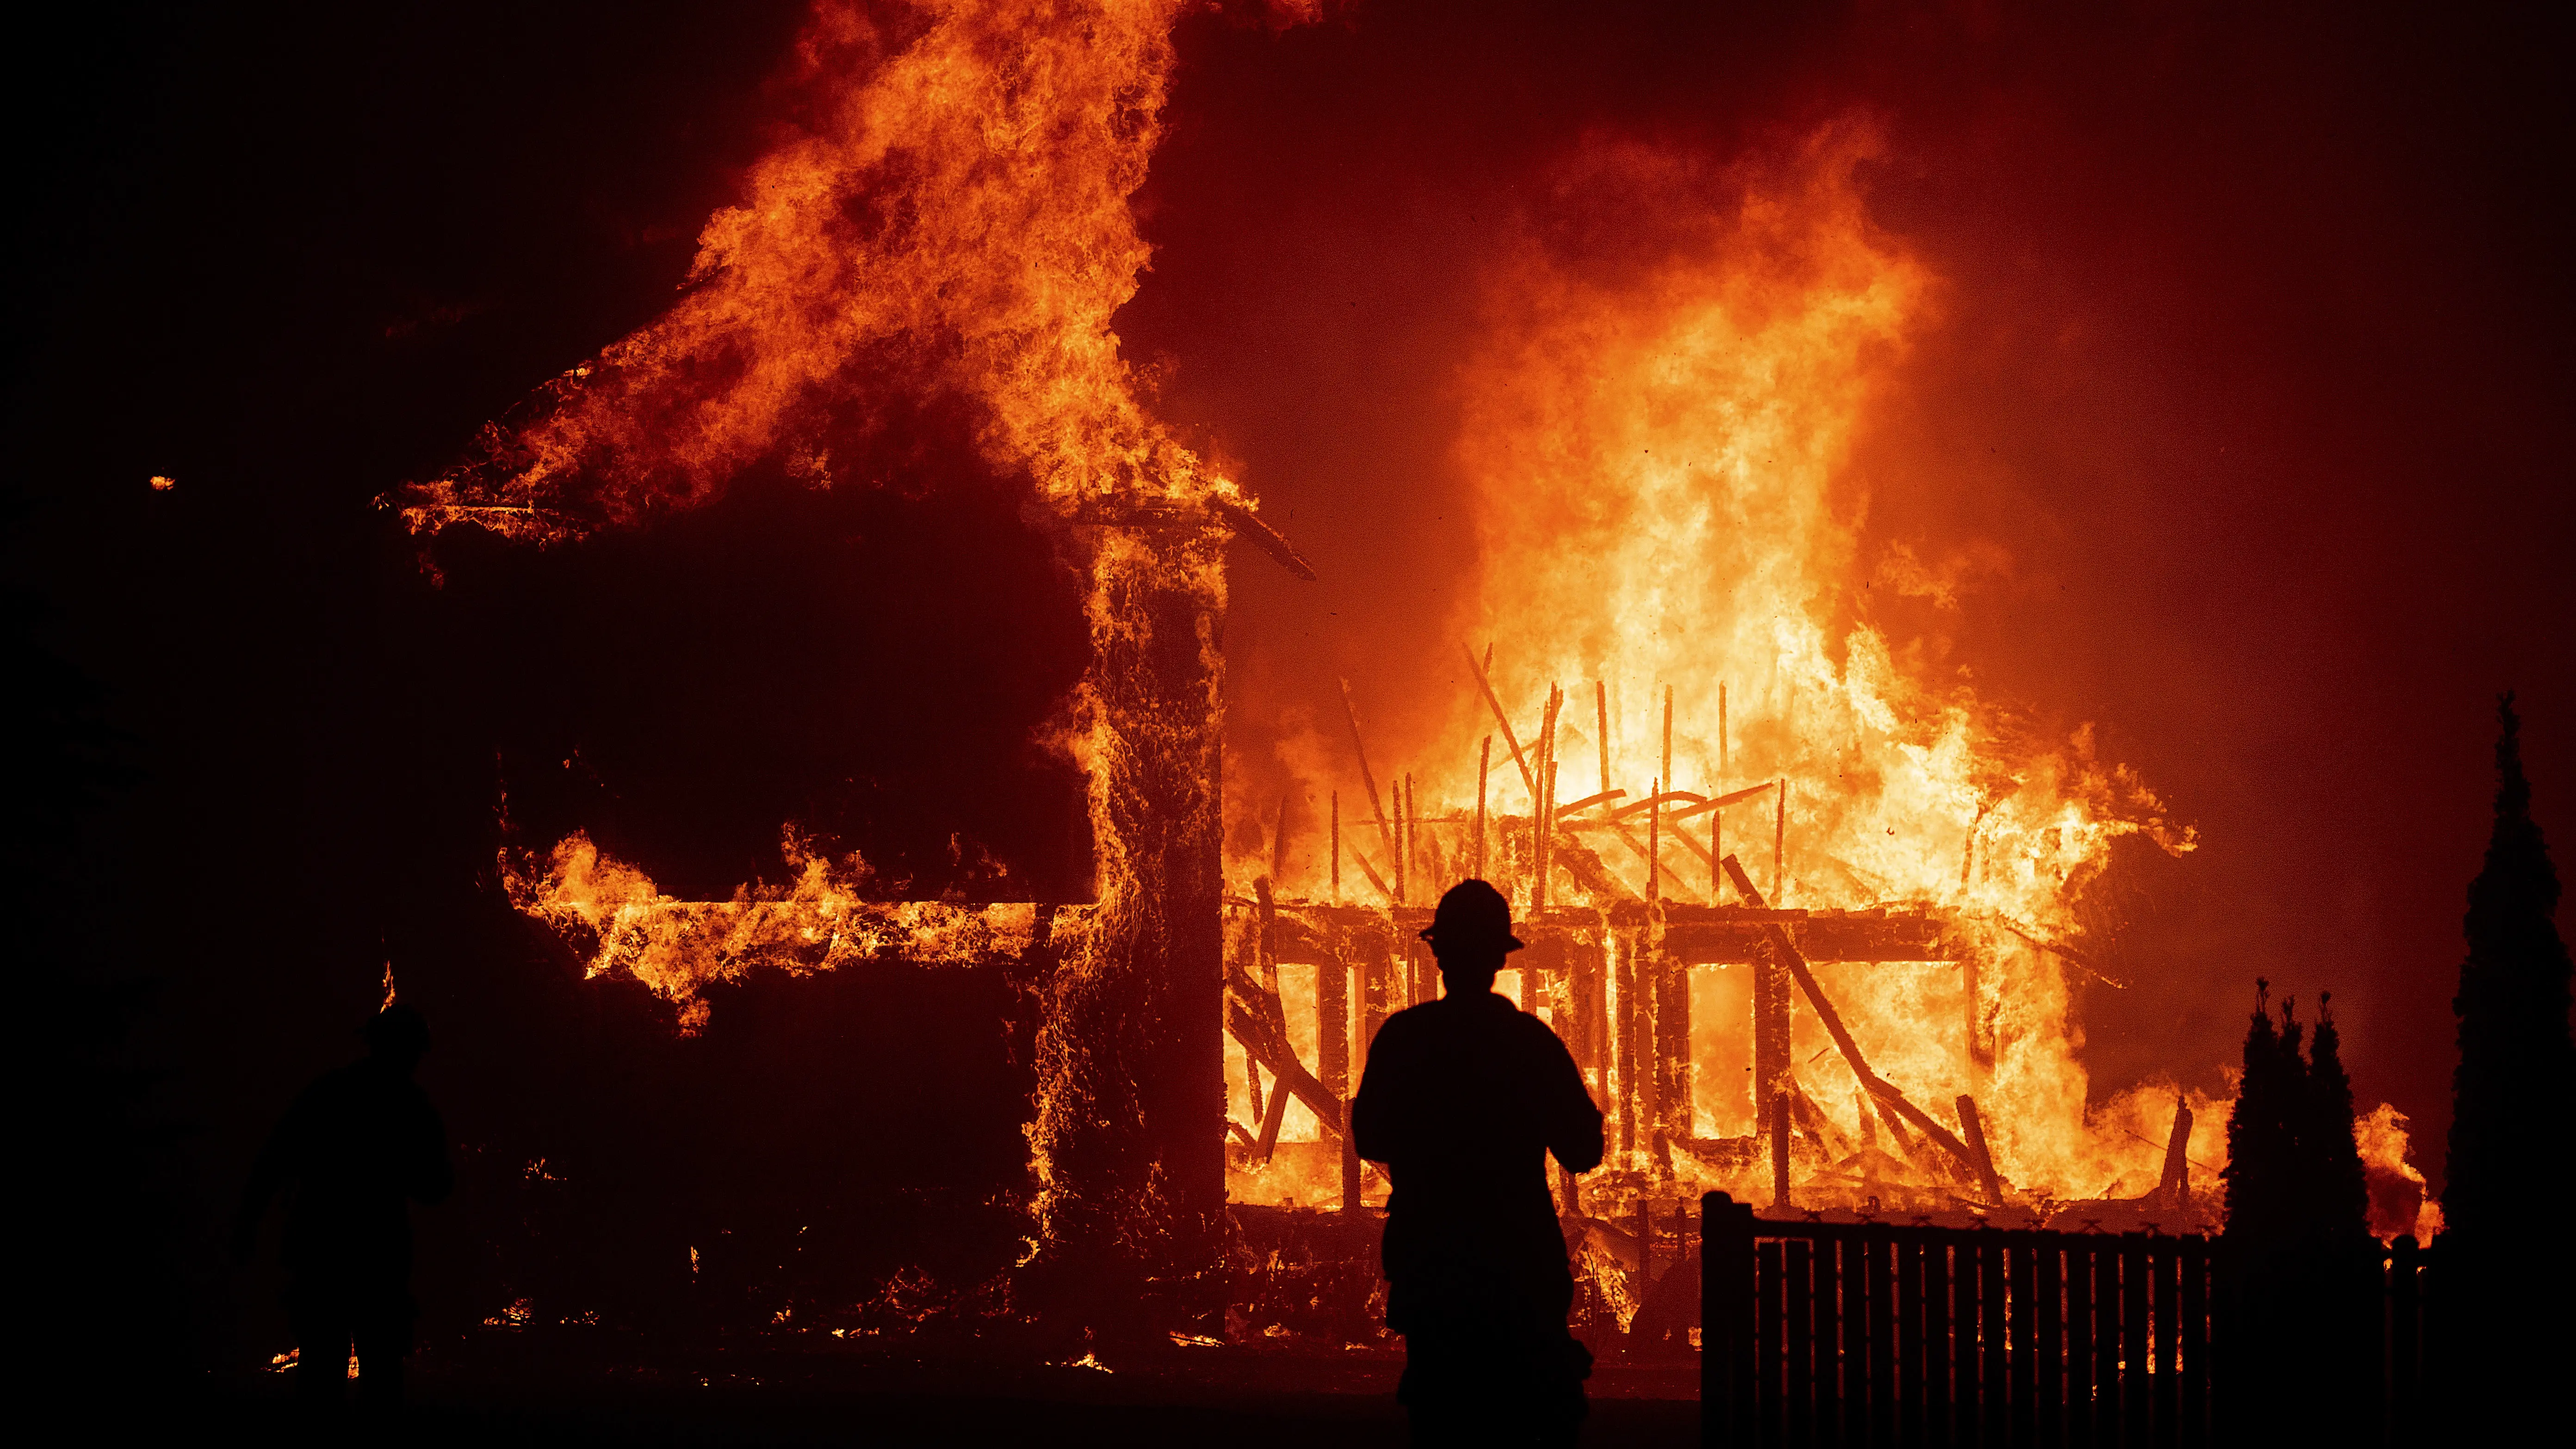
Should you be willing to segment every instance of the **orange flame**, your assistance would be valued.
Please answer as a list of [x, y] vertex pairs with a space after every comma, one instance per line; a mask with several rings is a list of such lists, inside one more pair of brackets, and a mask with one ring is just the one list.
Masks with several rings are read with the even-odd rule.
[[744, 200], [708, 221], [684, 296], [667, 314], [556, 380], [521, 426], [487, 428], [470, 467], [404, 491], [399, 506], [416, 533], [467, 521], [538, 543], [709, 501], [746, 465], [777, 455], [818, 486], [832, 481], [827, 432], [892, 393], [961, 395], [981, 407], [981, 443], [997, 466], [1030, 471], [1043, 497], [1065, 506], [1099, 498], [1244, 501], [1146, 413], [1110, 325], [1148, 258], [1128, 205], [1159, 136], [1179, 0], [933, 0], [918, 34], [898, 40], [848, 0], [824, 0], [800, 39], [791, 81], [806, 126], [750, 169]]
[[[1998, 1169], [2037, 1200], [2133, 1196], [2156, 1186], [2174, 1090], [2161, 1084], [2088, 1113], [2062, 956], [2037, 947], [2075, 934], [2071, 898], [2120, 835], [2142, 832], [2173, 852], [2192, 848], [2133, 772], [2095, 759], [2088, 729], [2060, 741], [2020, 739], [1963, 684], [1933, 683], [1868, 622], [1850, 623], [1866, 504], [1843, 465], [1937, 288], [1923, 265], [1872, 225], [1852, 173], [1875, 145], [1866, 126], [1826, 128], [1781, 162], [1723, 171], [1649, 146], [1594, 140], [1550, 180], [1570, 211], [1620, 218], [1617, 229], [1529, 228], [1492, 269], [1483, 349], [1465, 368], [1457, 463], [1474, 488], [1483, 579], [1454, 624], [1459, 638], [1494, 642], [1494, 681], [1526, 750], [1536, 748], [1538, 701], [1553, 683], [1605, 682], [1607, 738], [1587, 688], [1558, 724], [1559, 805], [1613, 787], [1642, 802], [1655, 783], [1709, 797], [1786, 780], [1780, 907], [1936, 909], [1976, 936], [1986, 975], [1977, 1008], [1993, 1038], [1992, 1064], [1971, 1060], [1956, 967], [1819, 964], [1818, 974], [1874, 1069], [1925, 1105], [1976, 1095]], [[1414, 757], [1441, 763], [1416, 783], [1428, 814], [1473, 817], [1479, 744], [1496, 726], [1472, 688]], [[1704, 1019], [1695, 1029], [1697, 1132], [1711, 1137], [1752, 1131], [1751, 1099], [1718, 1062], [1747, 1059], [1740, 1024]], [[1810, 1095], [1853, 1143], [1872, 1136], [1851, 1077], [1801, 1006], [1793, 1052]], [[1721, 817], [1731, 850], [1769, 865], [1774, 824], [1770, 797]], [[1665, 898], [1712, 899], [1715, 882], [1666, 835]], [[1491, 810], [1535, 808], [1497, 739]], [[1647, 895], [1644, 862], [1602, 852], [1624, 890]], [[2200, 1097], [2195, 1142], [2215, 1144], [2225, 1105]], [[1487, 871], [1528, 900], [1527, 862], [1504, 859]], [[1291, 747], [1311, 760], [1340, 752], [1308, 740]], [[1321, 862], [1294, 886], [1319, 897]]]

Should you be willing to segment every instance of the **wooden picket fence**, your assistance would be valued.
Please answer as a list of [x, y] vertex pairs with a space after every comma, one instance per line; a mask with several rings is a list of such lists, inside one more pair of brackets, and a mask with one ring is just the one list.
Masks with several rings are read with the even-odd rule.
[[2263, 1395], [2287, 1372], [2307, 1393], [2304, 1427], [2346, 1444], [2414, 1446], [2443, 1415], [2436, 1388], [2459, 1372], [2441, 1356], [2450, 1283], [2440, 1244], [2420, 1248], [2410, 1236], [2296, 1288], [2297, 1313], [2266, 1318], [2259, 1271], [2250, 1291], [2230, 1272], [2223, 1243], [2200, 1236], [1758, 1220], [1750, 1208], [1714, 1192], [1702, 1201], [1702, 1376], [1704, 1440], [1719, 1445], [2177, 1449], [2239, 1441], [2263, 1416]]
[[1711, 1444], [1969, 1446], [2190, 1446], [2211, 1438], [2213, 1252], [2205, 1237], [1759, 1220], [1721, 1193], [1703, 1201], [1703, 1424]]

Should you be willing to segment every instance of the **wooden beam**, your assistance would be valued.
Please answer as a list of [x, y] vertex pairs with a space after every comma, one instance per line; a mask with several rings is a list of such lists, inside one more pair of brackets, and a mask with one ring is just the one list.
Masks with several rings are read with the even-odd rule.
[[1668, 818], [1678, 820], [1690, 818], [1748, 800], [1770, 792], [1785, 782], [1766, 781], [1752, 786], [1709, 799], [1686, 809], [1673, 812]]
[[1507, 717], [1489, 681], [1487, 672], [1478, 662], [1472, 650], [1467, 650], [1467, 658], [1483, 696], [1497, 721], [1513, 760], [1522, 775], [1535, 812], [1540, 793], [1537, 779], [1530, 763], [1526, 758]]
[[1485, 873], [1485, 840], [1491, 735], [1482, 738], [1480, 746], [1477, 798], [1472, 850], [1473, 872], [1477, 878], [1482, 879]]
[[[1265, 1165], [1273, 1156], [1291, 1093], [1282, 1082], [1274, 1081], [1274, 1088], [1268, 1101], [1259, 1136], [1252, 1149], [1255, 1159]], [[1247, 1047], [1247, 1067], [1257, 1071], [1257, 1065]]]
[[1401, 904], [1400, 898], [1394, 890], [1389, 887], [1365, 855], [1355, 844], [1351, 849], [1351, 857], [1366, 877], [1386, 898], [1390, 904]]
[[[1678, 790], [1663, 790], [1648, 797], [1613, 811], [1610, 817], [1613, 821], [1621, 821], [1640, 813], [1679, 801], [1703, 804], [1706, 798], [1693, 792]], [[1668, 821], [1686, 818], [1680, 811], [1666, 811], [1663, 817]]]
[[1955, 1103], [1972, 1157], [1971, 1166], [1990, 1205], [1998, 1209], [2005, 1205], [2006, 1199], [1999, 1175], [1994, 1167], [1988, 1142], [1983, 1130], [1981, 1116], [1972, 1095], [1960, 1094]]
[[1398, 848], [1367, 759], [1347, 681], [1343, 679], [1337, 681], [1355, 754], [1384, 848], [1392, 859]]
[[1270, 878], [1274, 883], [1284, 880], [1284, 863], [1287, 850], [1289, 813], [1294, 797], [1294, 787], [1283, 793], [1275, 825], [1271, 861]]
[[[1624, 790], [1611, 789], [1582, 799], [1555, 807], [1555, 815], [1561, 821], [1591, 807], [1622, 798], [1627, 794]], [[1602, 822], [1580, 822], [1586, 824]]]
[[2189, 1184], [2187, 1150], [2194, 1118], [2185, 1100], [2178, 1092], [2174, 1123], [2169, 1136], [2159, 1192], [2165, 1202], [2177, 1208], [2188, 1207]]

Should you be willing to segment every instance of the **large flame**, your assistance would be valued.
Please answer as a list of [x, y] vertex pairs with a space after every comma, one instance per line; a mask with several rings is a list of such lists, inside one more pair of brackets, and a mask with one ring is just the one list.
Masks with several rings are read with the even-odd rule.
[[[1818, 968], [1874, 1069], [1923, 1104], [1978, 1097], [1998, 1168], [2027, 1193], [2057, 1200], [2140, 1194], [2157, 1184], [2172, 1087], [2088, 1113], [2062, 957], [2036, 947], [2073, 936], [2072, 894], [2120, 835], [2145, 831], [2171, 850], [2190, 848], [2139, 779], [2094, 759], [2087, 732], [2052, 741], [2014, 737], [1965, 685], [1914, 670], [1856, 606], [1865, 508], [1843, 465], [1934, 290], [1926, 268], [1870, 224], [1853, 172], [1873, 144], [1866, 127], [1827, 128], [1788, 156], [1726, 172], [1645, 145], [1592, 141], [1552, 179], [1568, 210], [1619, 218], [1617, 225], [1531, 226], [1504, 249], [1489, 278], [1485, 344], [1465, 368], [1457, 463], [1474, 490], [1482, 580], [1453, 626], [1458, 639], [1493, 645], [1493, 680], [1524, 750], [1535, 750], [1547, 690], [1569, 688], [1556, 736], [1560, 805], [1614, 788], [1641, 802], [1655, 786], [1710, 797], [1785, 779], [1785, 822], [1772, 795], [1724, 813], [1720, 828], [1770, 892], [1775, 829], [1785, 842], [1776, 907], [1933, 907], [1978, 932], [1984, 968], [1974, 1029], [1957, 966], [1928, 963]], [[1499, 731], [1479, 691], [1467, 689], [1443, 729], [1404, 746], [1426, 764], [1413, 785], [1423, 815], [1472, 819], [1480, 746]], [[1752, 1131], [1750, 1090], [1718, 1063], [1747, 1059], [1742, 995], [1719, 987], [1695, 1032], [1697, 1130], [1711, 1137]], [[1853, 1143], [1874, 1132], [1853, 1080], [1802, 1006], [1795, 1053], [1803, 1086]], [[1711, 868], [1665, 835], [1666, 899], [1719, 899]], [[1497, 737], [1488, 810], [1528, 816], [1534, 802]], [[1602, 839], [1601, 859], [1628, 894], [1647, 895], [1644, 861]], [[2201, 1099], [2195, 1152], [2211, 1152], [2224, 1106]], [[1526, 859], [1489, 866], [1527, 904]], [[1971, 1030], [1992, 1033], [1990, 1060], [1970, 1048]], [[1556, 904], [1576, 904], [1562, 874], [1549, 887]], [[1707, 841], [1708, 816], [1684, 827]]]
[[999, 467], [1028, 471], [1049, 500], [1236, 496], [1143, 408], [1109, 319], [1133, 293], [1148, 254], [1128, 204], [1155, 146], [1172, 63], [1169, 30], [1181, 0], [930, 0], [896, 33], [847, 0], [821, 0], [800, 40], [789, 82], [803, 127], [750, 168], [743, 201], [708, 221], [684, 297], [662, 317], [556, 381], [521, 424], [487, 429], [471, 467], [408, 491], [401, 504], [418, 531], [469, 520], [516, 537], [544, 539], [708, 501], [749, 464], [780, 455], [817, 484], [832, 480], [828, 436], [891, 397], [950, 392], [979, 406], [982, 444]]

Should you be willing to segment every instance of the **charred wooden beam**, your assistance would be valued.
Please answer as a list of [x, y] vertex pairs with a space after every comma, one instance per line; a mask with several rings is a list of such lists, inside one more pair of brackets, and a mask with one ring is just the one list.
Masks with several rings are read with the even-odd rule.
[[1399, 846], [1385, 810], [1367, 757], [1347, 679], [1337, 681], [1358, 766], [1384, 849], [1391, 861], [1398, 857]]
[[1972, 1157], [1971, 1164], [1987, 1202], [1996, 1209], [2005, 1205], [2006, 1199], [2000, 1177], [1993, 1164], [1990, 1148], [1983, 1129], [1981, 1116], [1972, 1095], [1962, 1094], [1956, 1099], [1956, 1107]]
[[1312, 567], [1282, 535], [1261, 520], [1248, 507], [1220, 497], [1211, 497], [1209, 507], [1236, 536], [1255, 545], [1294, 576], [1305, 581], [1316, 581], [1318, 576]]
[[[1484, 698], [1494, 715], [1515, 764], [1519, 768], [1534, 809], [1540, 797], [1538, 780], [1490, 683], [1487, 667], [1479, 663], [1473, 651], [1468, 649], [1467, 658]], [[1486, 662], [1490, 663], [1490, 645]]]
[[2169, 1135], [2163, 1169], [2158, 1191], [2160, 1200], [2176, 1208], [2187, 1208], [2189, 1200], [2188, 1146], [2193, 1124], [2193, 1116], [2185, 1100], [2178, 1094], [2174, 1121]]

